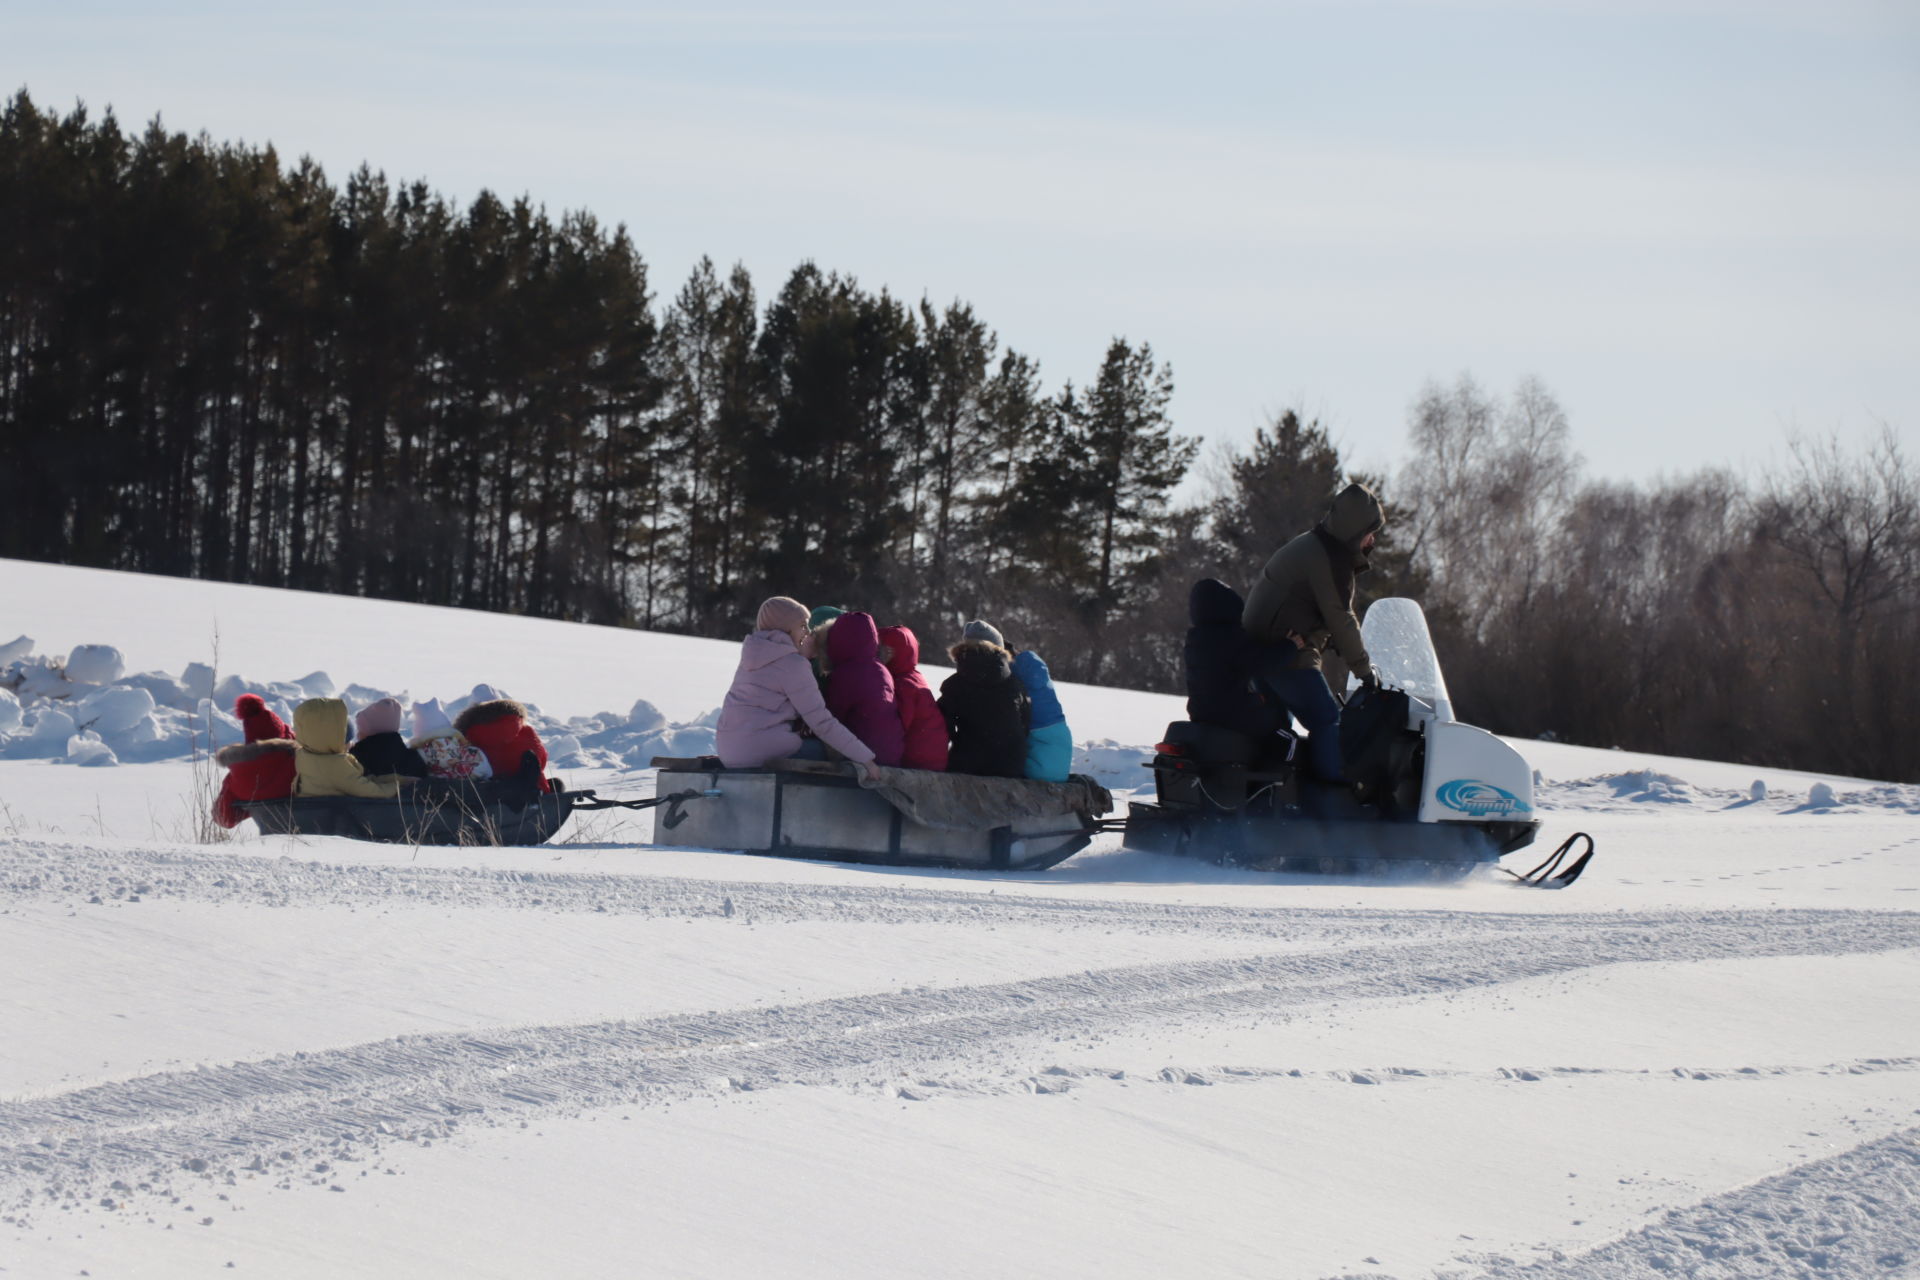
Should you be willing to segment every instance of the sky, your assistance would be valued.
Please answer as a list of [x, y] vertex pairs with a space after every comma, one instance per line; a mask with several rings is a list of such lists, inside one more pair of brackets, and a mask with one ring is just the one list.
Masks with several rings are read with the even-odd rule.
[[1405, 463], [1407, 409], [1426, 383], [1468, 373], [1496, 393], [1538, 376], [1565, 406], [1589, 474], [1630, 480], [1780, 460], [1792, 430], [1863, 442], [1883, 425], [1920, 450], [1920, 5], [1861, 0], [1792, 4], [1761, 0], [1388, 0], [1155, 3], [843, 3], [813, 8], [723, 0], [686, 7], [345, 1], [325, 8], [197, 0], [167, 6], [86, 0], [0, 0], [0, 92], [26, 88], [42, 107], [89, 109], [317, 159], [337, 182], [362, 163], [466, 201], [485, 188], [628, 226], [664, 302], [702, 255], [750, 268], [763, 301], [805, 259], [906, 299], [965, 300], [1055, 386], [1091, 379], [1112, 337], [1147, 343], [1174, 369], [1176, 428], [1233, 446], [1288, 406], [1325, 422], [1352, 464], [1379, 472]]

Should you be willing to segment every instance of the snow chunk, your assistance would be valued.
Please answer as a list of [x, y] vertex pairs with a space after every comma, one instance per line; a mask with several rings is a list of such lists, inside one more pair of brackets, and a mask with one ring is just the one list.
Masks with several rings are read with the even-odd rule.
[[[357, 715], [359, 711], [375, 702], [391, 697], [398, 701], [404, 706], [409, 705], [409, 697], [405, 691], [397, 694], [351, 682], [346, 688], [335, 695], [341, 698], [347, 703], [350, 713]], [[296, 700], [299, 695], [296, 689]]]
[[580, 739], [570, 734], [560, 734], [543, 739], [548, 753], [550, 764], [557, 766], [583, 768], [595, 767], [595, 761], [583, 753]]
[[299, 688], [303, 698], [327, 698], [336, 696], [336, 685], [325, 671], [316, 671], [291, 683]]
[[214, 701], [229, 707], [243, 694], [252, 693], [265, 698], [272, 692], [267, 685], [246, 680], [238, 675], [229, 675], [212, 688], [210, 695]]
[[66, 678], [73, 682], [92, 685], [111, 685], [124, 674], [126, 665], [123, 655], [115, 646], [101, 644], [84, 644], [76, 647], [68, 658], [65, 669]]
[[36, 655], [17, 660], [9, 667], [5, 682], [17, 695], [23, 703], [36, 699], [65, 700], [76, 691], [53, 659], [43, 655]]
[[165, 672], [155, 671], [139, 673], [126, 677], [118, 682], [122, 686], [146, 689], [158, 706], [184, 711], [193, 709], [195, 700], [182, 680]]
[[[244, 729], [237, 720], [219, 707], [210, 699], [202, 699], [194, 710], [192, 722], [189, 727], [190, 733], [199, 737], [203, 746], [210, 739], [212, 749], [244, 742]], [[289, 718], [284, 707], [275, 710], [284, 720]]]
[[23, 634], [14, 640], [0, 645], [0, 668], [4, 668], [17, 660], [24, 659], [32, 653], [35, 641]]
[[211, 666], [198, 662], [192, 662], [184, 669], [180, 678], [190, 697], [196, 700], [202, 700], [212, 697], [215, 689], [215, 673]]
[[86, 767], [106, 767], [117, 766], [119, 762], [113, 750], [96, 734], [91, 731], [85, 731], [71, 736], [66, 745], [66, 755], [69, 763]]
[[1756, 779], [1751, 785], [1749, 793], [1750, 799], [1754, 803], [1764, 802], [1768, 797], [1768, 788], [1764, 780]]
[[0, 737], [4, 737], [18, 730], [22, 724], [24, 716], [19, 700], [10, 690], [0, 689]]
[[149, 722], [156, 705], [154, 698], [146, 689], [121, 686], [107, 686], [88, 694], [74, 704], [72, 714], [77, 724], [94, 731], [105, 739], [130, 732], [143, 721]]
[[647, 732], [660, 730], [667, 725], [667, 719], [652, 702], [642, 699], [635, 702], [629, 712], [626, 725], [634, 731]]
[[694, 757], [713, 754], [716, 749], [716, 736], [713, 730], [702, 726], [689, 726], [673, 730], [666, 735], [665, 754], [681, 757]]
[[34, 719], [28, 737], [41, 744], [64, 743], [76, 733], [76, 726], [72, 717], [63, 710], [47, 708], [38, 712]]
[[1690, 784], [1674, 776], [1650, 770], [1639, 770], [1610, 776], [1603, 780], [1613, 789], [1616, 798], [1645, 803], [1689, 804], [1694, 801]]
[[1830, 808], [1836, 804], [1835, 792], [1830, 784], [1823, 782], [1813, 784], [1809, 793], [1808, 803], [1810, 807], [1819, 808]]

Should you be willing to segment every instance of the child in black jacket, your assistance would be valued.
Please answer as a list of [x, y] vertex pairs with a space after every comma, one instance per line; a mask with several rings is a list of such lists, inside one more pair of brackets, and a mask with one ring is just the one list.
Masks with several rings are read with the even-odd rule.
[[956, 671], [942, 683], [938, 705], [946, 721], [951, 741], [948, 772], [1004, 777], [1024, 777], [1031, 715], [1029, 695], [1012, 668], [1012, 656], [1003, 646], [984, 639], [965, 639], [948, 650]]
[[366, 776], [375, 778], [397, 776], [425, 779], [429, 772], [426, 762], [417, 751], [410, 748], [400, 733], [403, 711], [400, 703], [392, 698], [382, 698], [362, 709], [355, 718], [356, 738], [349, 751], [359, 761]]
[[1264, 645], [1244, 630], [1242, 623], [1243, 600], [1239, 593], [1221, 581], [1209, 578], [1197, 582], [1190, 591], [1189, 610], [1191, 626], [1185, 636], [1184, 655], [1189, 720], [1231, 728], [1261, 739], [1284, 727], [1288, 721], [1276, 702], [1264, 698], [1256, 678]]

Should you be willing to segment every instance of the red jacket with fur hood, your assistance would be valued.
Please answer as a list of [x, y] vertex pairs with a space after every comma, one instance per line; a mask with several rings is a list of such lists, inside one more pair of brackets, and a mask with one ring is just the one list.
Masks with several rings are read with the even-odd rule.
[[549, 792], [552, 786], [545, 775], [548, 759], [545, 747], [537, 733], [527, 721], [524, 706], [516, 701], [503, 698], [474, 704], [462, 711], [454, 722], [455, 728], [485, 754], [496, 779], [510, 779], [519, 773], [525, 752], [532, 751], [537, 759], [541, 774], [539, 786], [542, 792]]
[[224, 828], [235, 828], [250, 815], [237, 806], [246, 802], [290, 798], [295, 780], [297, 743], [290, 739], [267, 739], [221, 748], [215, 755], [215, 762], [229, 770], [213, 805], [213, 818]]

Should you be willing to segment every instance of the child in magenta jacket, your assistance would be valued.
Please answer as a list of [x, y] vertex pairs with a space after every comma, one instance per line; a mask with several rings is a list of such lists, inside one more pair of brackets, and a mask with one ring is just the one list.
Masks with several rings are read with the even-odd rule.
[[872, 750], [876, 764], [895, 768], [901, 763], [904, 733], [895, 698], [895, 685], [889, 669], [878, 659], [879, 633], [873, 616], [864, 612], [849, 612], [834, 619], [827, 638], [829, 665], [825, 701], [829, 711]]
[[895, 700], [903, 732], [902, 767], [939, 771], [947, 770], [949, 748], [946, 722], [928, 682], [918, 668], [919, 648], [916, 635], [904, 625], [881, 629], [879, 636], [885, 663], [894, 680]]

